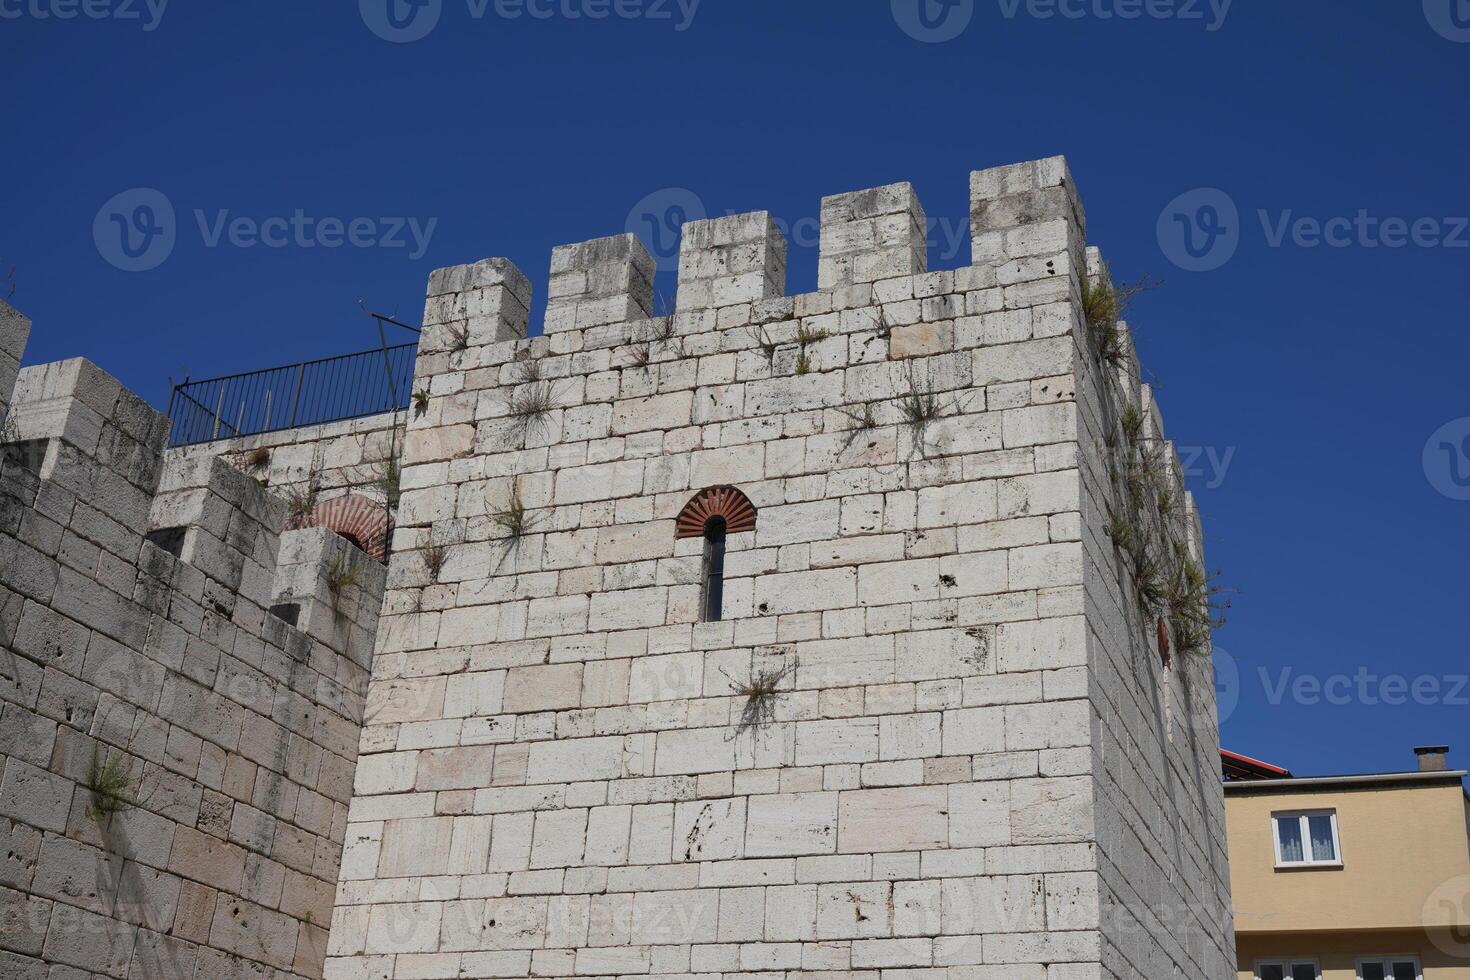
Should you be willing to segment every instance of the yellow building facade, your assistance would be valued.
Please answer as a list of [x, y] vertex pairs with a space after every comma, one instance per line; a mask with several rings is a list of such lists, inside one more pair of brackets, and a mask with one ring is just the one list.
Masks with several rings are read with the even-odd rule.
[[1363, 776], [1298, 778], [1273, 767], [1227, 755], [1225, 793], [1239, 980], [1470, 980], [1470, 800], [1462, 784], [1467, 772], [1447, 770], [1443, 747], [1419, 749], [1419, 771]]

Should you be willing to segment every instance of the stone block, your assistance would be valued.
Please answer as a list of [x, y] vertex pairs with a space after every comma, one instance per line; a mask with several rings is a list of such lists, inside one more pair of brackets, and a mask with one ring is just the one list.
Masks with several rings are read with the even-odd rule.
[[685, 222], [682, 227], [679, 261], [679, 282], [676, 307], [679, 311], [716, 308], [765, 300], [784, 296], [786, 284], [787, 242], [768, 212], [754, 212]]
[[926, 218], [912, 186], [906, 182], [826, 197], [821, 202], [818, 287], [825, 290], [856, 283], [871, 283], [879, 280], [922, 273], [927, 270]]
[[836, 850], [838, 825], [838, 793], [797, 793], [752, 797], [748, 800], [748, 817], [745, 848], [747, 857], [766, 857], [832, 853]]
[[914, 787], [866, 790], [841, 793], [839, 813], [839, 851], [843, 853], [870, 853], [879, 851], [922, 850], [947, 846], [949, 841], [948, 792], [943, 786]]
[[560, 246], [553, 250], [545, 328], [547, 334], [619, 323], [651, 316], [654, 261], [640, 241], [632, 233], [571, 245]]

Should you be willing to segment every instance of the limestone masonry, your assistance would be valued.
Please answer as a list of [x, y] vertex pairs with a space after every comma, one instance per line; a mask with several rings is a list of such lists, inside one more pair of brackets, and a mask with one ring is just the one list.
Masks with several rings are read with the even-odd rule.
[[[971, 174], [973, 265], [929, 273], [923, 208], [907, 183], [823, 199], [818, 292], [786, 296], [786, 244], [765, 212], [691, 222], [684, 227], [674, 316], [651, 318], [654, 262], [630, 234], [562, 247], [552, 254], [544, 335], [526, 339], [532, 284], [505, 258], [432, 273], [410, 407], [405, 413], [166, 451], [167, 420], [84, 359], [18, 369], [30, 322], [0, 303], [0, 398], [9, 402], [0, 492], [0, 976], [26, 979], [446, 980], [450, 978], [827, 976], [831, 980], [1218, 980], [1235, 972], [1213, 682], [1208, 654], [1167, 651], [1164, 626], [1144, 619], [1111, 524], [1119, 506], [1109, 450], [1124, 416], [1162, 447], [1163, 425], [1128, 344], [1100, 353], [1083, 314], [1083, 286], [1106, 278], [1064, 159], [1054, 158]], [[1168, 519], [1201, 561], [1199, 522], [1169, 448], [1164, 476], [1179, 493]]]

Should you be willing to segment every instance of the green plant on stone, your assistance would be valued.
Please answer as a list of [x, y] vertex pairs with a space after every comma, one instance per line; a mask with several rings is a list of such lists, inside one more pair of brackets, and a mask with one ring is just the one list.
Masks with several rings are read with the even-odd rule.
[[676, 336], [676, 322], [675, 317], [672, 313], [667, 316], [655, 318], [650, 321], [649, 339], [655, 342], [667, 344], [673, 341]]
[[494, 510], [490, 515], [492, 522], [503, 531], [508, 539], [518, 541], [531, 529], [531, 521], [517, 489], [514, 489], [505, 507]]
[[84, 785], [89, 790], [91, 799], [86, 812], [88, 817], [97, 822], [105, 822], [113, 815], [136, 805], [135, 790], [130, 763], [124, 754], [110, 755], [98, 747], [94, 747], [84, 779]]
[[811, 327], [804, 323], [798, 324], [796, 339], [798, 344], [803, 347], [823, 341], [829, 336], [826, 330]]
[[325, 581], [328, 591], [332, 598], [334, 607], [339, 603], [346, 590], [356, 587], [359, 581], [357, 570], [350, 561], [344, 559], [340, 554], [333, 558], [328, 570]]
[[458, 352], [466, 350], [469, 344], [469, 327], [467, 321], [458, 321], [454, 323], [447, 324], [443, 327], [447, 351]]
[[423, 416], [427, 411], [430, 405], [430, 393], [421, 389], [414, 392], [413, 397], [413, 402], [414, 410], [417, 416]]
[[518, 550], [523, 540], [533, 527], [533, 520], [520, 496], [518, 488], [513, 487], [510, 497], [505, 506], [491, 511], [489, 515], [491, 522], [503, 532], [501, 540], [502, 553], [497, 568]]
[[432, 541], [421, 550], [425, 568], [432, 582], [437, 583], [441, 572], [450, 554], [450, 544], [440, 541]]
[[555, 399], [552, 383], [548, 381], [536, 380], [523, 385], [512, 394], [508, 406], [508, 415], [511, 421], [511, 432], [516, 441], [523, 447], [534, 437], [543, 434], [549, 425]]
[[1132, 283], [1114, 285], [1106, 269], [1098, 276], [1083, 276], [1080, 283], [1083, 315], [1093, 345], [1099, 357], [1108, 363], [1117, 364], [1127, 359], [1126, 341], [1120, 324], [1137, 297], [1161, 285], [1146, 276]]
[[928, 385], [919, 383], [910, 371], [906, 390], [900, 393], [897, 404], [901, 420], [911, 433], [915, 452], [923, 456], [926, 436], [929, 426], [952, 407], [951, 401], [930, 389]]
[[1166, 593], [1166, 572], [1160, 559], [1148, 541], [1141, 535], [1136, 535], [1127, 551], [1132, 568], [1135, 587], [1141, 611], [1150, 619], [1162, 604]]
[[1115, 493], [1124, 509], [1110, 511], [1106, 530], [1130, 572], [1140, 616], [1151, 630], [1156, 623], [1161, 653], [1167, 660], [1170, 646], [1182, 654], [1203, 654], [1209, 652], [1212, 630], [1224, 624], [1224, 610], [1230, 606], [1224, 590], [1200, 566], [1178, 534], [1181, 520], [1179, 501], [1165, 456], [1165, 446], [1143, 436], [1142, 415], [1131, 405], [1118, 415], [1118, 437], [1107, 439], [1111, 456], [1107, 465]]
[[877, 414], [877, 401], [865, 401], [855, 406], [839, 408], [838, 411], [848, 418], [852, 424], [847, 431], [843, 446], [844, 453], [864, 432], [870, 432], [876, 429], [878, 425]]
[[1218, 574], [1207, 574], [1180, 545], [1176, 552], [1174, 566], [1164, 588], [1163, 607], [1176, 648], [1183, 654], [1204, 653], [1208, 648], [1212, 631], [1224, 625], [1231, 602], [1227, 593], [1217, 582]]
[[731, 680], [735, 696], [744, 699], [736, 726], [737, 732], [760, 729], [774, 721], [779, 687], [794, 670], [797, 664], [793, 661], [780, 667], [752, 672], [750, 677], [744, 681]]
[[769, 365], [774, 361], [779, 345], [772, 340], [763, 326], [757, 325], [751, 325], [747, 330], [754, 344], [761, 352]]
[[1129, 405], [1121, 414], [1119, 418], [1119, 428], [1129, 447], [1137, 447], [1141, 435], [1143, 420], [1142, 414], [1135, 406]]
[[543, 381], [543, 366], [542, 361], [534, 357], [527, 351], [525, 357], [519, 363], [522, 384]]
[[389, 456], [376, 461], [373, 465], [373, 474], [371, 485], [384, 496], [387, 507], [395, 511], [401, 498], [401, 468], [397, 458]]
[[1109, 538], [1116, 547], [1125, 552], [1131, 550], [1134, 542], [1134, 533], [1132, 524], [1120, 514], [1115, 512], [1110, 512], [1109, 521], [1106, 528], [1106, 532]]
[[798, 350], [795, 366], [795, 374], [802, 375], [810, 373], [813, 366], [808, 347], [827, 338], [828, 334], [825, 330], [809, 327], [805, 322], [798, 325], [796, 338]]
[[287, 507], [287, 529], [299, 529], [305, 527], [315, 511], [318, 492], [315, 474], [311, 474], [305, 483], [296, 485], [285, 491], [284, 496]]

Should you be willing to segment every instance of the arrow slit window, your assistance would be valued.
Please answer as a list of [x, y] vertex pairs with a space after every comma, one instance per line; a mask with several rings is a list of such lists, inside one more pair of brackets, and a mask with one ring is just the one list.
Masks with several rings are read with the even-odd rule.
[[708, 519], [704, 529], [703, 619], [708, 622], [721, 621], [723, 612], [724, 575], [727, 523], [724, 517], [715, 516]]
[[702, 582], [700, 617], [703, 621], [714, 622], [724, 618], [725, 576], [725, 560], [730, 536], [755, 531], [756, 511], [748, 498], [735, 487], [710, 487], [692, 498], [678, 516], [676, 523], [676, 538], [703, 538]]

